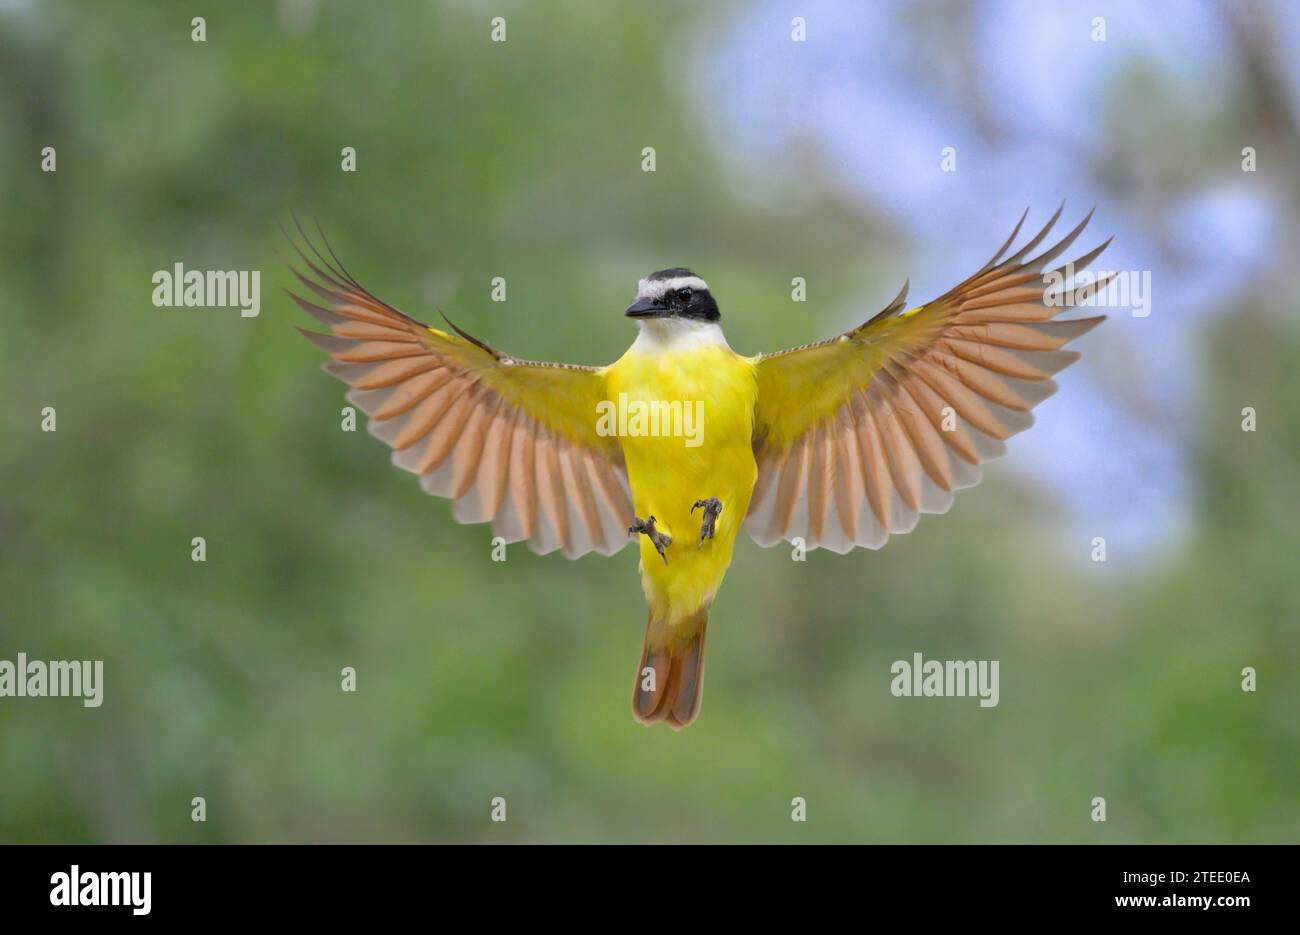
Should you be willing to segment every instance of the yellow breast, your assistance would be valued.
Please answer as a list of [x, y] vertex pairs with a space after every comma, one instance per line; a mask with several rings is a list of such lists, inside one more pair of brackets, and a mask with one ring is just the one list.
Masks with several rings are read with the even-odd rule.
[[[730, 562], [735, 539], [747, 511], [757, 471], [752, 450], [753, 414], [757, 388], [752, 362], [720, 343], [700, 346], [633, 348], [606, 371], [609, 412], [619, 420], [610, 426], [620, 437], [637, 517], [655, 516], [658, 528], [674, 538], [664, 563], [646, 536], [641, 537], [642, 581], [652, 608], [671, 617], [685, 616], [711, 601]], [[699, 547], [702, 510], [691, 511], [695, 502], [714, 497], [723, 502], [714, 537]]]

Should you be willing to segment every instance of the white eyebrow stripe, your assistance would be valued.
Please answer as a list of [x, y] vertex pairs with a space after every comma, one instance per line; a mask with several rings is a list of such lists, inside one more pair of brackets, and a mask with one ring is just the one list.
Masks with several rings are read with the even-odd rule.
[[697, 276], [686, 276], [663, 280], [640, 279], [638, 285], [638, 298], [646, 298], [657, 299], [669, 292], [684, 288], [707, 291], [709, 286]]

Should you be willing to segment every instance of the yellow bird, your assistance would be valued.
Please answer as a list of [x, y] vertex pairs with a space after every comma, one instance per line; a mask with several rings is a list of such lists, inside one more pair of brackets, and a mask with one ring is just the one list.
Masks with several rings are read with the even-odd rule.
[[1004, 440], [1032, 424], [1031, 409], [1057, 389], [1050, 377], [1079, 357], [1062, 347], [1100, 323], [1104, 316], [1054, 321], [1062, 310], [1086, 303], [1109, 279], [1053, 290], [1050, 285], [1097, 259], [1109, 240], [1057, 272], [1046, 268], [1076, 240], [1092, 214], [1051, 248], [1029, 258], [1060, 216], [1059, 208], [1042, 231], [1008, 257], [1025, 217], [992, 259], [968, 279], [932, 301], [904, 312], [907, 287], [879, 315], [836, 338], [768, 355], [744, 357], [731, 350], [721, 330], [719, 309], [705, 281], [685, 268], [662, 270], [642, 279], [627, 314], [639, 324], [639, 335], [621, 359], [603, 368], [525, 361], [500, 352], [449, 323], [450, 333], [410, 318], [364, 289], [333, 255], [299, 253], [310, 274], [294, 273], [321, 302], [292, 297], [334, 333], [301, 331], [333, 358], [323, 368], [352, 387], [347, 398], [370, 416], [369, 430], [393, 448], [393, 463], [420, 476], [424, 491], [454, 500], [453, 515], [459, 523], [492, 522], [494, 534], [543, 552], [614, 554], [636, 536], [649, 617], [631, 703], [637, 720], [685, 728], [699, 714], [708, 610], [726, 573], [742, 523], [761, 546], [799, 539], [809, 549], [882, 548], [890, 534], [910, 532], [921, 513], [945, 513], [956, 490], [979, 482], [982, 463], [1005, 452]]

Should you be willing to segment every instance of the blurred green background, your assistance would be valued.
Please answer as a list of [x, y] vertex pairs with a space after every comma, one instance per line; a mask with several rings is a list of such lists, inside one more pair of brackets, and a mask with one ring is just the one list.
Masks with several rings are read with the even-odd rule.
[[[42, 3], [0, 2], [0, 382], [0, 658], [104, 659], [104, 706], [89, 710], [73, 699], [0, 699], [0, 842], [683, 841], [1296, 841], [1300, 836], [1299, 322], [1291, 279], [1299, 253], [1296, 34], [1267, 3], [1237, 13], [1205, 3], [1171, 24], [1107, 3], [1108, 41], [1089, 40], [1091, 14], [1052, 4], [881, 4], [867, 15], [847, 4], [421, 3]], [[472, 332], [519, 356], [596, 364], [617, 358], [633, 335], [621, 312], [646, 271], [687, 264], [711, 281], [732, 345], [745, 354], [816, 340], [876, 312], [910, 273], [916, 301], [941, 293], [990, 255], [1028, 202], [1040, 219], [1068, 195], [1067, 220], [1099, 203], [1089, 244], [1119, 230], [1120, 264], [1153, 270], [1157, 298], [1148, 320], [1121, 313], [1083, 342], [1084, 359], [981, 485], [880, 552], [812, 553], [804, 564], [744, 539], [713, 612], [703, 715], [683, 734], [634, 724], [628, 698], [646, 619], [633, 550], [571, 562], [511, 546], [507, 563], [491, 563], [489, 529], [457, 525], [366, 432], [341, 432], [342, 386], [317, 370], [321, 354], [296, 334], [281, 225], [293, 210], [320, 221], [349, 269], [382, 298], [427, 321], [441, 308]], [[891, 697], [889, 665], [912, 657], [1000, 660], [1002, 703]], [[262, 312], [152, 306], [152, 273], [186, 268], [263, 270]], [[958, 172], [940, 175], [940, 144], [958, 139]], [[1073, 135], [1029, 118], [1069, 110]], [[888, 131], [858, 146], [871, 107]], [[489, 302], [491, 277], [507, 277], [508, 302]], [[508, 822], [489, 822], [491, 798], [508, 799]], [[792, 277], [807, 278], [809, 302], [790, 302]], [[1021, 106], [1001, 90], [1009, 82], [1038, 95]], [[191, 16], [206, 15], [207, 42], [191, 42]], [[357, 668], [358, 692], [339, 691], [342, 667]], [[1091, 561], [1093, 537], [1109, 537], [1108, 562]], [[1242, 667], [1258, 668], [1259, 691], [1240, 690]], [[190, 821], [192, 796], [207, 798], [207, 823]], [[207, 538], [207, 563], [191, 562], [191, 537]], [[494, 15], [507, 17], [507, 42], [489, 41]], [[1241, 407], [1257, 409], [1259, 431], [1241, 432]], [[808, 800], [808, 822], [789, 820], [793, 796]], [[57, 172], [39, 171], [43, 146], [57, 148]], [[358, 172], [339, 170], [343, 146], [356, 147]], [[1246, 145], [1259, 149], [1258, 172], [1240, 171]], [[808, 42], [791, 42], [792, 17], [806, 17]], [[1106, 797], [1108, 821], [1090, 821], [1092, 797]], [[57, 408], [57, 432], [39, 430], [44, 406]], [[657, 171], [641, 171], [642, 147], [656, 147]]]

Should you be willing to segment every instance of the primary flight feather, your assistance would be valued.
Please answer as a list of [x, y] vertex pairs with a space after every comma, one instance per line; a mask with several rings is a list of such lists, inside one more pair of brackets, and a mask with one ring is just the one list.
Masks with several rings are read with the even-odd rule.
[[[431, 327], [382, 302], [358, 283], [332, 254], [298, 252], [307, 270], [294, 273], [318, 301], [292, 294], [301, 307], [332, 330], [329, 335], [299, 329], [333, 358], [324, 369], [352, 386], [347, 398], [370, 416], [369, 430], [393, 448], [392, 462], [420, 476], [424, 491], [454, 500], [453, 515], [461, 523], [488, 522], [506, 542], [527, 541], [533, 551], [612, 555], [637, 535], [643, 588], [651, 610], [633, 691], [633, 714], [641, 722], [685, 727], [699, 714], [708, 610], [725, 574], [742, 521], [760, 546], [799, 539], [810, 549], [881, 548], [890, 534], [910, 532], [921, 513], [943, 513], [952, 505], [953, 491], [979, 482], [981, 463], [1005, 452], [1004, 440], [1032, 425], [1031, 409], [1057, 389], [1050, 377], [1079, 358], [1062, 347], [1100, 323], [1105, 316], [1056, 321], [1059, 312], [1086, 302], [1107, 280], [1067, 289], [1047, 304], [1045, 269], [1077, 240], [1091, 214], [1055, 245], [1029, 258], [1062, 213], [1059, 208], [1041, 231], [1008, 257], [1025, 217], [992, 259], [968, 279], [929, 303], [904, 311], [906, 291], [866, 323], [831, 340], [750, 358], [732, 352], [721, 331], [719, 309], [705, 281], [684, 267], [659, 271], [641, 280], [627, 315], [639, 322], [638, 338], [618, 361], [600, 369], [511, 358], [450, 324], [451, 332]], [[601, 420], [614, 401], [645, 411], [701, 414], [698, 436], [689, 443], [669, 432], [628, 431], [626, 420]], [[1108, 240], [1064, 268], [1081, 271], [1105, 249]]]

